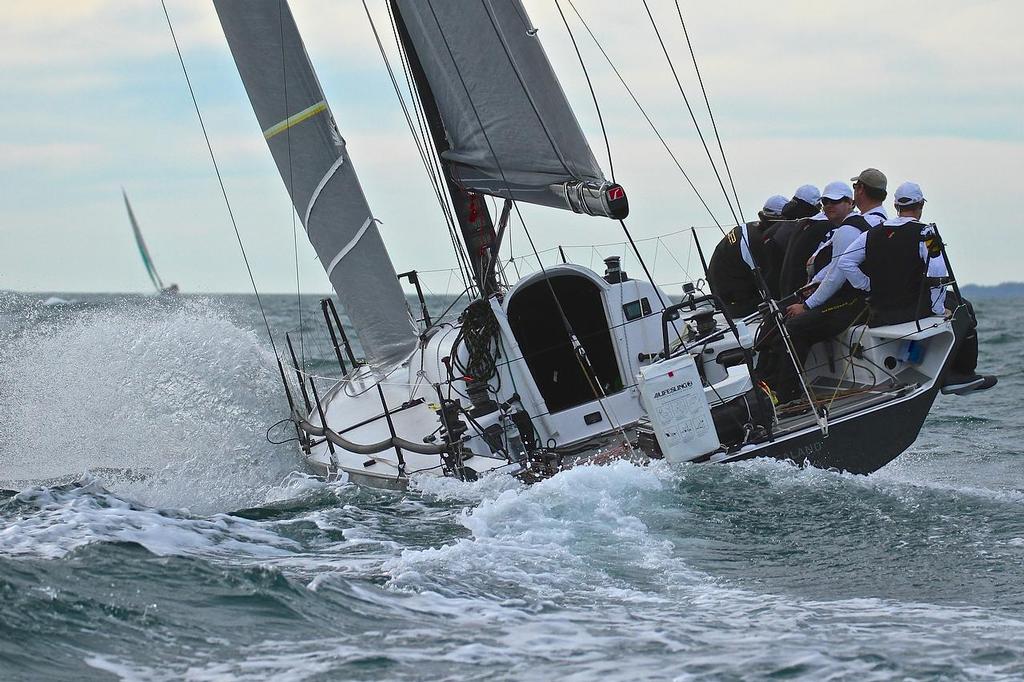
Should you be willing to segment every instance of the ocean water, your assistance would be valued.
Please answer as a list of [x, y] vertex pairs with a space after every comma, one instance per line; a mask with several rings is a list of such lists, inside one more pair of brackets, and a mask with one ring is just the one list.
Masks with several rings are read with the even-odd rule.
[[[390, 680], [394, 679], [1011, 680], [1024, 678], [1024, 423], [1018, 411], [1024, 395], [1023, 301], [979, 301], [983, 367], [1005, 375], [995, 390], [967, 398], [940, 397], [917, 443], [894, 463], [870, 477], [844, 475], [765, 461], [728, 465], [582, 467], [531, 487], [498, 476], [472, 484], [424, 479], [402, 494], [318, 482], [307, 475], [286, 429], [271, 426], [286, 415], [268, 340], [252, 296], [156, 298], [0, 293], [0, 489], [0, 559], [0, 680]], [[305, 324], [299, 357], [326, 375], [334, 366], [319, 329], [316, 298], [268, 297], [269, 324], [278, 332]]]

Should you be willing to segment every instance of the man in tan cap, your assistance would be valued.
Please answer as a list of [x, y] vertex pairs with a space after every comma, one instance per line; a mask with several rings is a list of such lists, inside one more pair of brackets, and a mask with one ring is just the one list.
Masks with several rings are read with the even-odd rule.
[[860, 226], [863, 230], [874, 227], [889, 219], [883, 204], [887, 194], [887, 178], [882, 172], [874, 168], [866, 168], [858, 176], [851, 178], [854, 195], [854, 204], [867, 224]]

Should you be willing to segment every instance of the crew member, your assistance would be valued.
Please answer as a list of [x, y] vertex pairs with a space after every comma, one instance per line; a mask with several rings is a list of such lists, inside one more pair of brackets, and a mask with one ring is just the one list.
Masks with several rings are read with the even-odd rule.
[[799, 186], [790, 201], [783, 207], [782, 215], [785, 220], [797, 220], [810, 217], [816, 215], [820, 209], [820, 200], [821, 194], [817, 187], [809, 184]]
[[776, 222], [782, 219], [782, 213], [788, 201], [783, 195], [776, 194], [768, 198], [765, 202], [763, 207], [758, 214], [761, 221], [759, 226], [763, 232]]
[[926, 291], [925, 277], [944, 277], [948, 275], [944, 259], [937, 253], [930, 253], [923, 237], [934, 234], [934, 229], [920, 222], [925, 202], [922, 190], [915, 183], [905, 182], [896, 190], [894, 203], [899, 217], [883, 222], [882, 229], [864, 232], [853, 241], [839, 259], [837, 266], [852, 286], [870, 294], [870, 326], [898, 324], [930, 315], [943, 315], [945, 308], [945, 287], [939, 286]]
[[765, 249], [768, 259], [773, 265], [772, 271], [766, 274], [766, 279], [773, 298], [779, 299], [783, 292], [780, 286], [780, 274], [785, 256], [790, 240], [803, 226], [802, 222], [820, 211], [820, 191], [812, 185], [802, 185], [795, 192], [793, 198], [785, 202], [781, 210], [781, 219], [774, 221], [763, 233]]
[[[838, 283], [830, 290], [820, 287], [804, 303], [795, 303], [787, 307], [786, 328], [792, 344], [796, 361], [802, 366], [814, 344], [831, 338], [866, 317], [866, 306], [863, 294], [852, 287], [842, 287], [846, 279], [840, 276]], [[837, 181], [828, 184], [822, 196], [822, 212], [828, 225], [841, 226], [854, 212], [853, 190], [844, 182]], [[800, 396], [799, 379], [792, 362], [780, 361], [776, 365], [772, 386], [780, 402], [792, 400]], [[859, 230], [848, 225], [849, 230], [859, 235]], [[775, 353], [784, 352], [783, 348], [777, 348]]]
[[783, 299], [792, 295], [808, 283], [807, 261], [820, 247], [832, 230], [840, 224], [845, 215], [837, 223], [830, 220], [828, 215], [838, 215], [839, 208], [828, 212], [824, 211], [824, 205], [827, 201], [834, 204], [837, 200], [833, 198], [825, 198], [829, 195], [853, 194], [844, 183], [834, 182], [826, 186], [826, 192], [821, 196], [822, 210], [797, 222], [796, 227], [787, 242], [779, 270], [779, 292]]
[[893, 198], [899, 216], [883, 223], [881, 228], [864, 233], [854, 241], [839, 260], [838, 265], [852, 285], [870, 294], [870, 326], [876, 326], [908, 322], [930, 315], [944, 315], [947, 308], [956, 309], [958, 302], [967, 307], [970, 326], [944, 380], [942, 392], [962, 394], [990, 388], [998, 382], [995, 376], [977, 374], [978, 340], [976, 330], [977, 321], [971, 303], [966, 300], [957, 301], [955, 292], [946, 292], [944, 285], [927, 288], [926, 278], [948, 277], [948, 266], [935, 241], [938, 237], [933, 226], [922, 224], [921, 219], [926, 200], [919, 185], [906, 181], [898, 187]]
[[793, 197], [782, 206], [780, 219], [775, 222], [764, 234], [766, 244], [770, 243], [770, 248], [777, 253], [780, 264], [790, 239], [798, 228], [797, 222], [815, 215], [820, 211], [820, 192], [814, 185], [802, 185], [796, 191]]
[[[842, 290], [845, 298], [849, 298], [853, 292], [843, 271], [836, 266], [839, 258], [860, 234], [884, 222], [889, 218], [881, 202], [886, 198], [887, 178], [881, 171], [869, 167], [853, 178], [852, 201], [859, 212], [852, 212], [843, 218], [841, 225], [832, 231], [827, 240], [823, 241], [808, 262], [808, 270], [812, 283], [817, 283], [818, 287], [806, 300], [806, 308], [815, 308], [830, 299]], [[845, 191], [846, 185], [842, 183], [835, 183]]]
[[[820, 229], [820, 225], [812, 226], [812, 219], [816, 217], [824, 222], [820, 207], [821, 192], [815, 185], [805, 184], [797, 188], [792, 198], [782, 208], [782, 220], [776, 221], [763, 233], [766, 261], [772, 265], [763, 271], [772, 297], [777, 300], [782, 299], [807, 282], [802, 263], [806, 258], [791, 257], [792, 266], [786, 260], [793, 238], [812, 228], [814, 233], [823, 235], [831, 227]], [[776, 325], [761, 325], [754, 345], [758, 352], [757, 371], [760, 376], [769, 377], [774, 376], [782, 349]], [[816, 246], [821, 236], [811, 240]]]
[[778, 289], [779, 273], [784, 253], [778, 247], [772, 236], [777, 232], [777, 226], [785, 222], [782, 213], [788, 201], [783, 195], [774, 195], [766, 201], [762, 211], [758, 213], [761, 220], [758, 226], [761, 233], [762, 247], [762, 256], [759, 264], [764, 283], [767, 287], [772, 298], [778, 298], [780, 294]]
[[870, 227], [874, 227], [889, 219], [884, 207], [883, 203], [887, 196], [887, 178], [882, 172], [874, 168], [867, 168], [857, 176], [851, 179], [854, 192], [854, 204]]
[[761, 277], [772, 278], [775, 267], [764, 247], [763, 232], [781, 217], [781, 211], [787, 200], [782, 195], [774, 195], [767, 200], [759, 214], [760, 222], [736, 226], [726, 234], [716, 247], [708, 264], [708, 283], [730, 317], [744, 317], [754, 312], [763, 298], [757, 269], [762, 268]]

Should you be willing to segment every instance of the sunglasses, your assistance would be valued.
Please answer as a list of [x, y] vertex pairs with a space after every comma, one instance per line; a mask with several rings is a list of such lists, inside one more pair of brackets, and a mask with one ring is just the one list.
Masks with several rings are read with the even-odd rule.
[[838, 199], [822, 198], [821, 202], [823, 206], [827, 206], [841, 203], [845, 201], [849, 201], [849, 199], [847, 198]]

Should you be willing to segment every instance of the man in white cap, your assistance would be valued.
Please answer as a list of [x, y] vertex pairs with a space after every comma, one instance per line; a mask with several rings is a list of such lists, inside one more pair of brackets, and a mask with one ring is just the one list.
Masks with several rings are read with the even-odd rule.
[[[765, 249], [774, 265], [768, 284], [774, 299], [790, 293], [793, 289], [783, 290], [780, 279], [783, 263], [792, 238], [804, 228], [808, 220], [820, 212], [820, 191], [813, 185], [806, 184], [797, 188], [792, 199], [786, 201], [781, 211], [781, 218], [773, 223], [770, 227], [763, 231]], [[803, 280], [797, 285], [803, 285]]]
[[944, 277], [949, 274], [943, 257], [930, 253], [922, 238], [934, 233], [933, 228], [920, 222], [926, 200], [919, 185], [906, 181], [898, 187], [893, 198], [899, 216], [881, 224], [883, 229], [864, 232], [853, 241], [838, 260], [837, 267], [846, 277], [850, 284], [860, 290], [871, 293], [871, 326], [878, 326], [906, 322], [930, 315], [943, 315], [945, 308], [945, 287], [935, 287], [927, 298], [920, 296], [924, 286], [925, 270], [921, 263], [927, 264], [927, 277]]
[[[859, 228], [845, 223], [854, 213], [854, 191], [846, 182], [836, 181], [828, 184], [822, 194], [822, 211], [829, 225], [833, 227], [831, 239], [822, 234], [818, 240], [818, 247], [805, 262], [814, 265], [811, 273], [820, 285], [806, 301], [792, 304], [786, 310], [787, 320], [786, 325], [798, 363], [802, 365], [814, 344], [831, 338], [866, 317], [866, 306], [863, 293], [846, 284], [846, 277], [836, 267], [831, 255], [834, 247], [837, 256], [861, 233]], [[782, 403], [800, 396], [798, 377], [791, 362], [779, 362], [773, 379], [769, 381]], [[822, 243], [828, 245], [832, 248], [822, 248]]]
[[809, 184], [804, 184], [797, 188], [792, 198], [784, 207], [782, 213], [785, 220], [796, 220], [810, 217], [818, 213], [821, 194], [816, 186]]
[[836, 181], [828, 185], [822, 199], [823, 211], [831, 223], [839, 225], [819, 246], [808, 261], [810, 281], [818, 283], [818, 287], [804, 302], [791, 305], [787, 310], [787, 316], [797, 315], [820, 306], [838, 295], [846, 300], [855, 292], [847, 280], [844, 272], [837, 267], [838, 259], [862, 233], [879, 224], [885, 219], [884, 213], [875, 212], [867, 214], [855, 213], [854, 208], [858, 195], [865, 197], [864, 190], [851, 189], [845, 182]]
[[[947, 303], [945, 286], [931, 287], [925, 297], [925, 278], [942, 278], [948, 276], [947, 264], [936, 243], [927, 239], [935, 234], [934, 227], [921, 222], [925, 199], [919, 184], [904, 181], [893, 194], [898, 217], [884, 222], [880, 228], [864, 233], [854, 241], [840, 259], [838, 265], [853, 286], [870, 293], [870, 326], [906, 323], [929, 315], [944, 316], [946, 307], [956, 307], [955, 299]], [[961, 300], [968, 312], [971, 324], [944, 380], [942, 393], [964, 394], [993, 387], [997, 382], [997, 377], [977, 375], [978, 341], [974, 311], [969, 301]]]
[[850, 213], [853, 207], [852, 190], [843, 182], [837, 181], [828, 184], [821, 196], [821, 212], [801, 222], [798, 229], [790, 239], [780, 269], [780, 292], [784, 298], [805, 286], [809, 282], [808, 262], [828, 240], [830, 234]]
[[[754, 312], [763, 298], [760, 279], [774, 280], [775, 264], [764, 246], [764, 231], [780, 218], [782, 209], [787, 201], [783, 195], [772, 195], [765, 203], [759, 214], [760, 222], [736, 226], [726, 234], [716, 247], [708, 264], [708, 283], [730, 317], [744, 317]], [[757, 271], [758, 267], [762, 270], [759, 278]]]
[[776, 194], [768, 198], [765, 202], [762, 209], [759, 213], [763, 222], [766, 218], [772, 221], [782, 219], [782, 212], [788, 200], [782, 195]]

